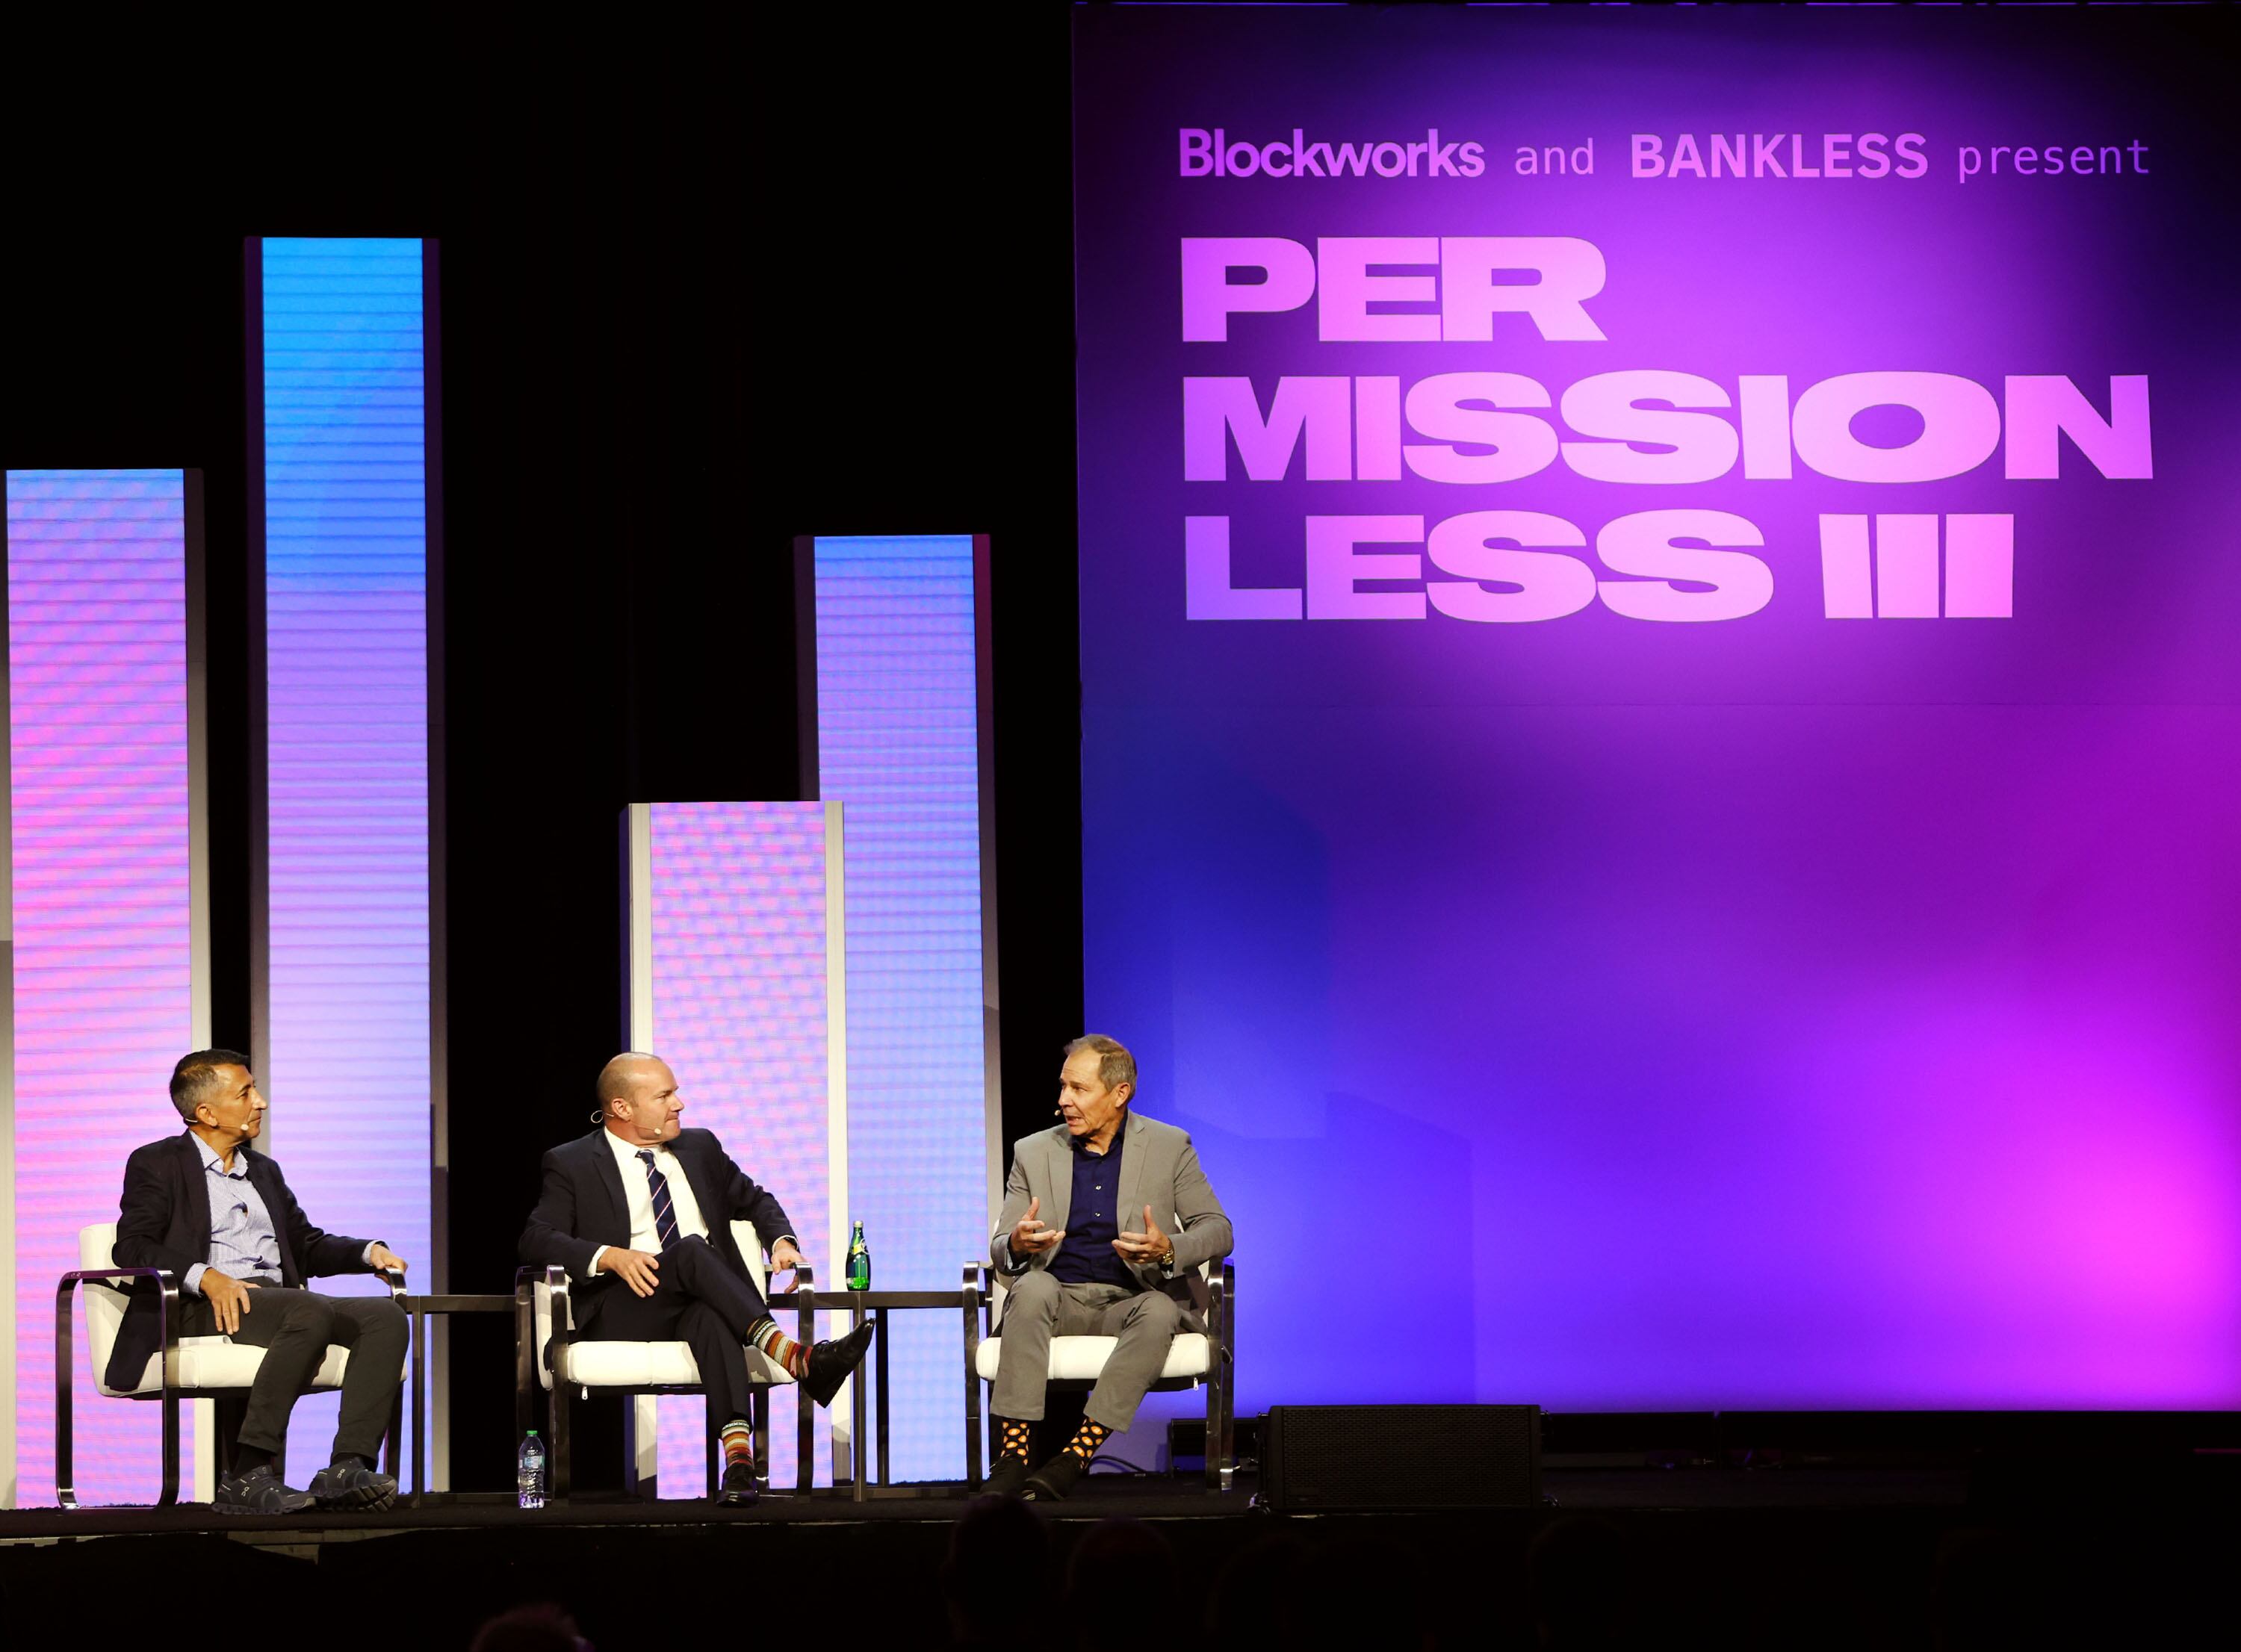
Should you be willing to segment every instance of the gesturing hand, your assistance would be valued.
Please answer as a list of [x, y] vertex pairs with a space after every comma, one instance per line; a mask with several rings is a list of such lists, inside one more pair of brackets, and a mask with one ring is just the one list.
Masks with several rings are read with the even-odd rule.
[[249, 1286], [212, 1268], [206, 1267], [200, 1277], [200, 1292], [212, 1306], [219, 1331], [230, 1336], [238, 1331], [243, 1315], [250, 1312]]
[[1036, 1254], [1054, 1247], [1063, 1241], [1066, 1230], [1047, 1228], [1038, 1218], [1040, 1195], [1032, 1198], [1027, 1212], [1011, 1231], [1007, 1240], [1008, 1249], [1014, 1258]]
[[617, 1274], [635, 1294], [642, 1298], [650, 1297], [659, 1287], [658, 1271], [660, 1262], [656, 1255], [631, 1249], [611, 1247], [599, 1258], [599, 1271]]
[[1159, 1227], [1154, 1220], [1152, 1207], [1144, 1206], [1145, 1232], [1141, 1234], [1123, 1233], [1113, 1241], [1113, 1246], [1124, 1260], [1133, 1265], [1154, 1265], [1172, 1253], [1172, 1241]]

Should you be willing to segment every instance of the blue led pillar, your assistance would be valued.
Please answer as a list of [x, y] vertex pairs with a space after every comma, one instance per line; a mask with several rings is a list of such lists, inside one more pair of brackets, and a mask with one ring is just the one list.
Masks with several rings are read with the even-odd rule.
[[[254, 1054], [272, 1108], [271, 1146], [307, 1212], [322, 1227], [380, 1239], [411, 1262], [422, 1289], [432, 1283], [431, 1180], [441, 1067], [431, 1034], [428, 369], [425, 248], [419, 239], [268, 237], [252, 247], [262, 403], [261, 479], [264, 676], [263, 924], [254, 926], [262, 993]], [[321, 1461], [335, 1421], [332, 1400], [299, 1404], [289, 1456], [298, 1482]]]
[[[804, 645], [814, 665], [813, 783], [819, 798], [845, 805], [849, 1210], [837, 1209], [820, 1278], [836, 1276], [847, 1221], [865, 1221], [878, 1288], [954, 1288], [961, 1262], [987, 1254], [996, 1144], [989, 1045], [993, 984], [985, 966], [983, 780], [987, 772], [984, 656], [985, 539], [953, 536], [820, 537], [808, 543], [803, 573], [813, 596], [813, 634]], [[939, 1314], [900, 1313], [889, 1319], [893, 1473], [898, 1480], [963, 1477], [956, 1327]]]

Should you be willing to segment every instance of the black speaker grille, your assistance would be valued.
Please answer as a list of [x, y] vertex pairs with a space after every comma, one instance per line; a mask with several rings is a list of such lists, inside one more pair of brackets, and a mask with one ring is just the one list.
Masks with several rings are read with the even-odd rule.
[[1264, 1436], [1263, 1491], [1276, 1508], [1416, 1508], [1537, 1506], [1539, 1500], [1539, 1408], [1534, 1406], [1456, 1405], [1373, 1407], [1275, 1407], [1269, 1411]]

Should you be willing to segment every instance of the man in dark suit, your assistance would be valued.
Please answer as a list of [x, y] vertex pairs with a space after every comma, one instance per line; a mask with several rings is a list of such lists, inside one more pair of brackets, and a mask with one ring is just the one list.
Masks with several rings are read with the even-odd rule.
[[[307, 1277], [405, 1267], [384, 1243], [325, 1234], [309, 1223], [274, 1161], [249, 1146], [261, 1133], [267, 1105], [240, 1053], [215, 1048], [190, 1053], [177, 1063], [169, 1089], [186, 1131], [137, 1148], [127, 1160], [113, 1259], [121, 1267], [158, 1267], [177, 1274], [182, 1288], [181, 1336], [223, 1335], [266, 1350], [251, 1392], [230, 1471], [218, 1483], [212, 1508], [224, 1513], [294, 1513], [308, 1508], [377, 1509], [394, 1502], [396, 1481], [373, 1468], [393, 1405], [409, 1335], [406, 1317], [388, 1296], [325, 1296], [303, 1288]], [[350, 1348], [331, 1463], [314, 1477], [308, 1493], [289, 1488], [276, 1472], [293, 1404], [318, 1371], [331, 1342]], [[155, 1294], [136, 1292], [121, 1323], [105, 1380], [111, 1388], [135, 1388], [161, 1344]]]
[[585, 1341], [684, 1341], [693, 1349], [711, 1416], [722, 1418], [725, 1469], [717, 1503], [739, 1506], [755, 1500], [746, 1349], [753, 1347], [794, 1377], [816, 1404], [828, 1404], [863, 1356], [875, 1326], [868, 1323], [846, 1337], [806, 1348], [779, 1330], [731, 1232], [733, 1220], [748, 1221], [768, 1253], [773, 1272], [802, 1264], [791, 1223], [776, 1198], [740, 1171], [712, 1132], [681, 1127], [684, 1103], [674, 1073], [657, 1056], [628, 1052], [610, 1060], [598, 1080], [600, 1128], [544, 1155], [542, 1192], [518, 1245], [524, 1263], [562, 1267], [585, 1284], [575, 1293], [577, 1336]]

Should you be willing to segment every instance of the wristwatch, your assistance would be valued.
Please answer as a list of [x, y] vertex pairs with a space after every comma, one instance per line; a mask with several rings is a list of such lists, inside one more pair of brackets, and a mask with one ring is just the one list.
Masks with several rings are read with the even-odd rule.
[[1163, 1275], [1172, 1276], [1175, 1261], [1175, 1254], [1172, 1244], [1159, 1261], [1159, 1267]]

